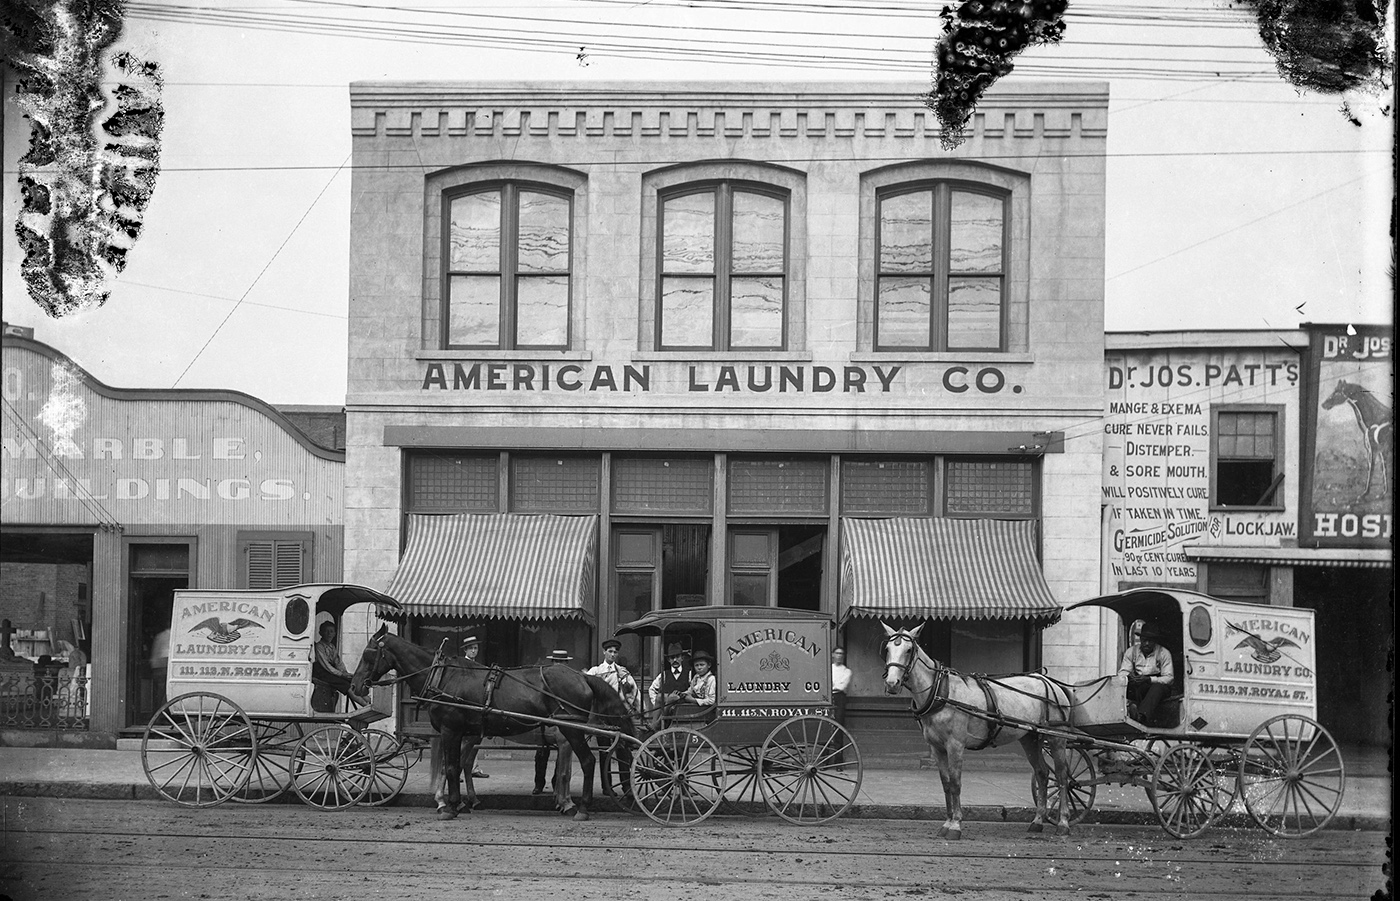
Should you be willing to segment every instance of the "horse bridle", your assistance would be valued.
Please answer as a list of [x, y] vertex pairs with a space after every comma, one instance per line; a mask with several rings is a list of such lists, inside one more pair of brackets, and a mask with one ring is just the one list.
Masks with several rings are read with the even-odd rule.
[[884, 679], [888, 679], [890, 669], [896, 668], [902, 671], [899, 684], [904, 686], [908, 681], [913, 664], [918, 663], [917, 644], [912, 636], [902, 630], [885, 639], [881, 644], [881, 652], [882, 656], [889, 645], [898, 641], [908, 641], [916, 650], [911, 655], [909, 663], [886, 661], [884, 669]]
[[[391, 679], [377, 678], [366, 682], [366, 687], [372, 687], [394, 685], [420, 674], [428, 671], [433, 667], [431, 666], [419, 670], [401, 674]], [[371, 672], [378, 671], [385, 654], [387, 654], [382, 636], [371, 640], [366, 649], [373, 647], [376, 653], [371, 668]], [[388, 667], [382, 673], [386, 673], [394, 667]]]

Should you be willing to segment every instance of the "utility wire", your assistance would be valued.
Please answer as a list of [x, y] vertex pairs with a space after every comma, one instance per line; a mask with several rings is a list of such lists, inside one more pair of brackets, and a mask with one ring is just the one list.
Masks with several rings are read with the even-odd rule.
[[21, 431], [27, 434], [35, 443], [36, 452], [53, 475], [71, 482], [77, 498], [104, 530], [122, 531], [122, 523], [81, 482], [56, 455], [45, 440], [13, 405], [8, 398], [3, 398], [4, 408]]
[[239, 299], [175, 380], [171, 387], [176, 387], [226, 324], [287, 245], [314, 208], [349, 161], [351, 155], [347, 154], [346, 159], [335, 170], [317, 195]]

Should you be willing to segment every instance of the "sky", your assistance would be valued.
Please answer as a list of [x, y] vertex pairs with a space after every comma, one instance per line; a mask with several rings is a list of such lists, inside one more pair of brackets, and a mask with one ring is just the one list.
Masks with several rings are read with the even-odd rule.
[[[343, 404], [346, 384], [350, 143], [348, 84], [353, 81], [748, 81], [764, 83], [889, 80], [928, 86], [942, 3], [911, 0], [433, 0], [249, 0], [188, 6], [165, 0], [132, 0], [119, 47], [161, 65], [166, 116], [159, 179], [143, 231], [104, 306], [53, 320], [32, 302], [18, 273], [16, 162], [27, 141], [27, 124], [4, 93], [3, 313], [113, 387], [235, 388], [276, 404]], [[1108, 330], [1292, 329], [1304, 322], [1391, 323], [1393, 120], [1381, 112], [1390, 94], [1304, 94], [1280, 79], [1248, 13], [1223, 1], [1191, 0], [1165, 5], [1117, 0], [1071, 2], [1064, 41], [1022, 53], [1006, 82], [1089, 80], [1109, 83], [1105, 325]]]

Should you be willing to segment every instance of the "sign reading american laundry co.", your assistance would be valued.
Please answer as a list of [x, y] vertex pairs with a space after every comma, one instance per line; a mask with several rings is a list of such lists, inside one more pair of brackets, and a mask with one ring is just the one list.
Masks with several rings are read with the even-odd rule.
[[495, 361], [489, 362], [427, 362], [421, 389], [425, 390], [509, 391], [524, 392], [649, 392], [668, 389], [679, 373], [685, 381], [679, 389], [690, 392], [807, 393], [889, 393], [901, 366], [845, 366], [752, 364], [748, 365], [687, 365], [680, 373], [673, 367], [655, 367], [650, 364], [594, 364]]
[[[804, 393], [893, 394], [904, 366], [897, 365], [837, 366], [794, 364], [620, 364], [596, 364], [498, 361], [476, 362], [430, 361], [426, 363], [420, 389], [428, 391], [648, 393], [751, 393], [800, 394]], [[953, 395], [974, 394], [1022, 393], [1022, 386], [1011, 384], [1004, 370], [994, 366], [949, 365], [935, 377], [943, 390]]]

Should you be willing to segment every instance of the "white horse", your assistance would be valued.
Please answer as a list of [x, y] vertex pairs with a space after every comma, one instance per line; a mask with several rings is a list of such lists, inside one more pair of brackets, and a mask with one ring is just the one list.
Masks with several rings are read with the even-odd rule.
[[[992, 678], [963, 675], [937, 662], [920, 648], [916, 641], [922, 625], [911, 630], [896, 630], [882, 623], [887, 638], [883, 646], [885, 693], [894, 694], [903, 686], [911, 691], [915, 713], [938, 767], [945, 794], [947, 817], [938, 835], [951, 840], [961, 838], [961, 779], [964, 751], [999, 746], [1018, 738], [1034, 772], [1033, 791], [1036, 813], [1028, 831], [1041, 832], [1045, 823], [1049, 772], [1044, 751], [1049, 750], [1060, 786], [1067, 781], [1066, 739], [1042, 733], [1035, 727], [1066, 728], [1074, 699], [1064, 687], [1039, 674], [1024, 674]], [[1056, 835], [1070, 834], [1066, 792], [1060, 791]]]

